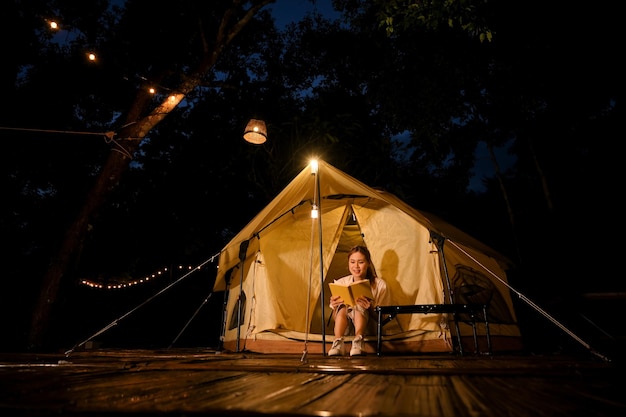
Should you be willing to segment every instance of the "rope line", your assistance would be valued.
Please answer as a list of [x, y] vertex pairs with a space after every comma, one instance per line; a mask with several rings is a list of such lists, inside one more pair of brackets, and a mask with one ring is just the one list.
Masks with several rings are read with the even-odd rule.
[[136, 311], [174, 286], [193, 273], [199, 270], [208, 263], [213, 261], [220, 254], [218, 253], [195, 267], [175, 281], [159, 291], [155, 294], [140, 304], [113, 321], [103, 328], [65, 352], [65, 355], [68, 356], [78, 348], [82, 346], [97, 336], [103, 333], [109, 329], [117, 325], [120, 321], [129, 316]]
[[471, 255], [453, 241], [446, 238], [447, 241], [462, 252], [480, 266], [487, 272], [512, 291], [521, 299], [567, 334], [586, 348], [595, 355], [606, 361], [610, 361], [611, 360], [593, 349], [590, 345], [575, 334], [556, 319], [519, 291], [515, 289], [510, 285]]

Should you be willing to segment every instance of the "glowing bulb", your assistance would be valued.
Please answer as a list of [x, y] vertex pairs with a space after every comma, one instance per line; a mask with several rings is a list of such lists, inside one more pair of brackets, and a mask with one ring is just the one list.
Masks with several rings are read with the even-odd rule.
[[317, 174], [318, 170], [318, 161], [316, 160], [312, 160], [310, 161], [311, 169], [311, 173], [313, 174]]
[[319, 213], [317, 205], [314, 204], [312, 207], [311, 214], [311, 218], [313, 219], [317, 219], [319, 214]]
[[91, 61], [95, 61], [96, 57], [97, 56], [93, 53], [89, 53], [88, 55], [88, 59]]

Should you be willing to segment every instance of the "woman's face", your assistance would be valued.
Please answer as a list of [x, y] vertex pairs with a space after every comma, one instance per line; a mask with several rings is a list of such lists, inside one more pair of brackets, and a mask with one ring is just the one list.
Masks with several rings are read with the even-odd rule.
[[349, 269], [355, 280], [361, 280], [366, 279], [366, 274], [368, 266], [368, 263], [366, 259], [365, 255], [359, 252], [356, 252], [349, 256]]

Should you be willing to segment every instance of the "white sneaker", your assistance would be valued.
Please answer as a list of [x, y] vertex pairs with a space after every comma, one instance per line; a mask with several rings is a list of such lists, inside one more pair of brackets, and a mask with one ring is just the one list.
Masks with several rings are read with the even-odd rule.
[[362, 352], [363, 344], [363, 337], [364, 336], [360, 335], [356, 337], [355, 337], [352, 342], [352, 347], [350, 351], [350, 356], [358, 356], [363, 355], [363, 350]]
[[329, 356], [339, 356], [343, 355], [344, 351], [344, 342], [343, 338], [339, 338], [334, 340], [331, 348], [328, 353]]

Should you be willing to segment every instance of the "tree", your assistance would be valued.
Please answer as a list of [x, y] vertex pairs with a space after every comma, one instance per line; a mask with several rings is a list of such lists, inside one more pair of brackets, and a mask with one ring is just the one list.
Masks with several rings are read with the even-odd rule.
[[[570, 276], [544, 267], [553, 263], [552, 245], [537, 245], [537, 236], [566, 237], [562, 258], [585, 251], [574, 244], [583, 234], [588, 241], [594, 232], [573, 231], [567, 216], [609, 218], [604, 214], [614, 206], [597, 185], [617, 171], [616, 152], [608, 152], [610, 139], [617, 140], [623, 105], [622, 64], [597, 46], [614, 47], [619, 25], [609, 23], [618, 17], [600, 5], [590, 12], [568, 11], [573, 18], [559, 19], [562, 10], [526, 2], [335, 0], [346, 20], [331, 23], [314, 15], [278, 34], [264, 10], [259, 9], [240, 31], [235, 28], [257, 2], [180, 2], [157, 8], [146, 1], [130, 0], [124, 9], [107, 9], [107, 2], [49, 1], [45, 18], [62, 9], [68, 35], [54, 36], [34, 29], [2, 69], [13, 76], [0, 118], [7, 124], [58, 128], [51, 141], [36, 133], [11, 134], [2, 157], [3, 180], [11, 204], [3, 208], [3, 229], [14, 244], [4, 253], [23, 261], [10, 263], [10, 276], [26, 277], [23, 283], [10, 279], [11, 285], [37, 288], [31, 260], [44, 253], [59, 253], [46, 268], [46, 285], [39, 301], [39, 316], [49, 316], [54, 300], [64, 302], [63, 285], [83, 271], [106, 274], [106, 269], [118, 268], [122, 275], [172, 256], [207, 253], [265, 205], [301, 169], [306, 157], [315, 154], [369, 184], [394, 192], [413, 206], [438, 214], [489, 244], [517, 255], [527, 263], [524, 284], [536, 280], [545, 295], [547, 284]], [[243, 146], [239, 131], [250, 114], [258, 114], [269, 121], [271, 140], [262, 146]], [[497, 178], [483, 177], [484, 191], [467, 190], [476, 168], [478, 148], [489, 150]], [[182, 244], [153, 239], [156, 223]], [[7, 8], [17, 14], [12, 21], [35, 27], [37, 19], [20, 19], [20, 7]], [[85, 64], [83, 51], [94, 46], [101, 59]], [[511, 152], [513, 164], [499, 165], [504, 147]], [[66, 246], [55, 252], [52, 245], [64, 234]], [[41, 342], [43, 328], [31, 335], [33, 347]], [[149, 82], [158, 87], [156, 95], [142, 94]], [[211, 34], [237, 32], [235, 42]], [[71, 140], [71, 131], [91, 133]], [[226, 19], [226, 10], [235, 12], [233, 20]], [[75, 219], [73, 208], [85, 206]]]
[[[252, 20], [258, 11], [275, 0], [259, 0], [250, 2], [248, 10], [242, 7], [248, 3], [236, 0], [230, 2], [219, 2], [220, 8], [208, 8], [202, 2], [189, 4], [190, 8], [177, 8], [178, 16], [192, 28], [191, 39], [178, 39], [192, 44], [185, 64], [179, 60], [172, 60], [173, 66], [168, 66], [167, 55], [151, 69], [154, 74], [149, 81], [162, 85], [170, 77], [175, 77], [175, 86], [171, 87], [172, 93], [167, 95], [153, 108], [151, 93], [140, 89], [124, 114], [124, 122], [121, 128], [109, 134], [111, 140], [120, 146], [111, 151], [85, 201], [84, 205], [68, 228], [57, 255], [53, 257], [43, 280], [39, 300], [33, 313], [29, 341], [30, 348], [39, 348], [43, 345], [46, 326], [63, 278], [69, 266], [75, 259], [86, 237], [90, 224], [107, 198], [117, 186], [144, 138], [191, 93], [205, 82], [210, 70], [214, 67], [224, 51]], [[130, 1], [126, 6], [126, 13], [131, 16], [135, 13], [155, 10], [154, 6], [141, 1], [135, 2]], [[169, 19], [157, 21], [165, 27], [169, 25], [172, 14], [160, 15]], [[138, 24], [137, 20], [126, 22], [122, 19], [121, 24]], [[174, 41], [172, 52], [180, 45]], [[166, 31], [162, 36], [168, 37], [173, 35]]]

